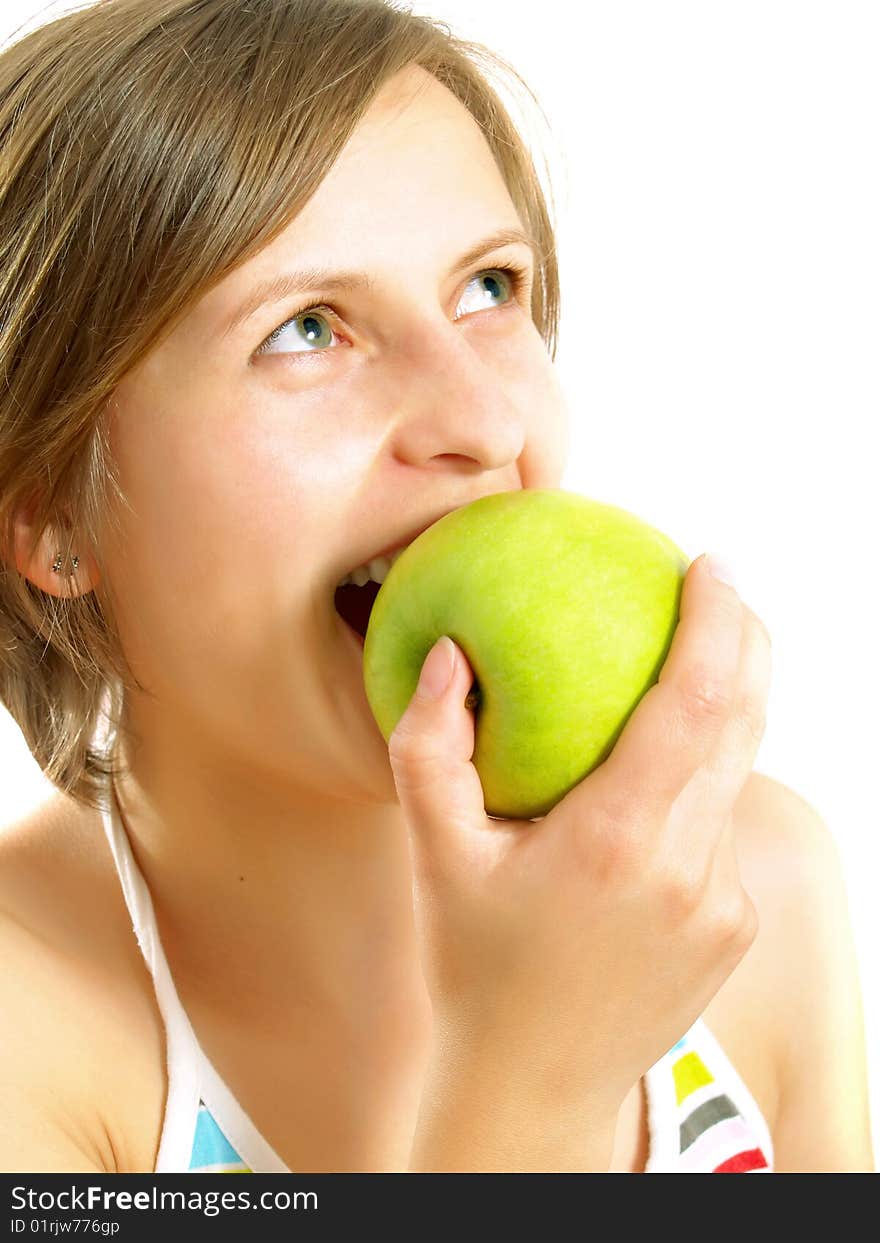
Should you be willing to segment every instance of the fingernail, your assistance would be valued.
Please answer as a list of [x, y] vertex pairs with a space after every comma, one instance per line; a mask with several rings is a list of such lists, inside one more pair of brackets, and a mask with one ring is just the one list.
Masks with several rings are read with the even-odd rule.
[[434, 645], [429, 652], [422, 667], [417, 689], [418, 694], [423, 698], [433, 700], [439, 699], [450, 684], [454, 668], [455, 650], [452, 640], [444, 634]]
[[714, 577], [736, 589], [737, 585], [733, 571], [727, 561], [723, 558], [715, 554], [706, 554], [707, 567], [709, 571]]

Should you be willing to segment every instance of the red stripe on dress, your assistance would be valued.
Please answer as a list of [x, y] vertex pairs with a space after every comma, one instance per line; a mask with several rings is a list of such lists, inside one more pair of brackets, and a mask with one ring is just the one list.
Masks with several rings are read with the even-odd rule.
[[767, 1162], [761, 1149], [756, 1148], [736, 1154], [714, 1168], [713, 1173], [743, 1173], [748, 1171], [767, 1167]]

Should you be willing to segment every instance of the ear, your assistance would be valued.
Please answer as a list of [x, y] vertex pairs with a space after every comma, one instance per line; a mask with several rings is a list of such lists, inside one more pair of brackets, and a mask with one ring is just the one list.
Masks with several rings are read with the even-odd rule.
[[[69, 536], [58, 537], [50, 527], [45, 530], [33, 556], [28, 557], [34, 529], [28, 511], [22, 511], [16, 516], [14, 528], [13, 561], [20, 574], [46, 593], [61, 598], [70, 598], [83, 595], [92, 590], [100, 580], [100, 572], [97, 563], [86, 548], [72, 548], [69, 556], [65, 553]], [[73, 566], [73, 558], [77, 558], [77, 565]], [[58, 563], [59, 569], [52, 568]]]

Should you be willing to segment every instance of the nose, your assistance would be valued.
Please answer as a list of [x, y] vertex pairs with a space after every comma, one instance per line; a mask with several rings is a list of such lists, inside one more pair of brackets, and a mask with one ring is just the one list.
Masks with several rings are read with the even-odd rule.
[[416, 335], [411, 335], [406, 357], [400, 362], [391, 448], [399, 459], [413, 465], [426, 465], [434, 460], [456, 459], [458, 466], [469, 462], [484, 471], [503, 469], [518, 461], [526, 446], [527, 422], [501, 364], [502, 353], [483, 342], [479, 346], [455, 322], [433, 320], [421, 325]]

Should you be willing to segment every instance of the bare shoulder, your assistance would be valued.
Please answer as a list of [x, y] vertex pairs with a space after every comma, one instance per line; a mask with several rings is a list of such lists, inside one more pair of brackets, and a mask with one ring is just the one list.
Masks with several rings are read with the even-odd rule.
[[[151, 1002], [151, 983], [137, 946], [98, 814], [59, 793], [25, 816], [0, 828], [0, 992], [0, 1026], [5, 1072], [0, 1080], [0, 1114], [17, 1120], [18, 1135], [0, 1139], [25, 1169], [94, 1169], [112, 1172], [130, 1167], [125, 1119], [135, 1086], [148, 1074], [155, 1052], [161, 1069], [162, 1049], [157, 1049], [155, 1002]], [[20, 1151], [24, 1138], [32, 1152]]]
[[791, 788], [763, 774], [752, 773], [735, 808], [738, 857], [743, 884], [756, 907], [760, 927], [756, 939], [734, 976], [741, 973], [756, 1031], [765, 1031], [775, 1085], [775, 1106], [771, 1123], [778, 1172], [872, 1171], [874, 1167], [871, 1146], [864, 1023], [858, 971], [842, 865], [832, 832], [809, 802]]

